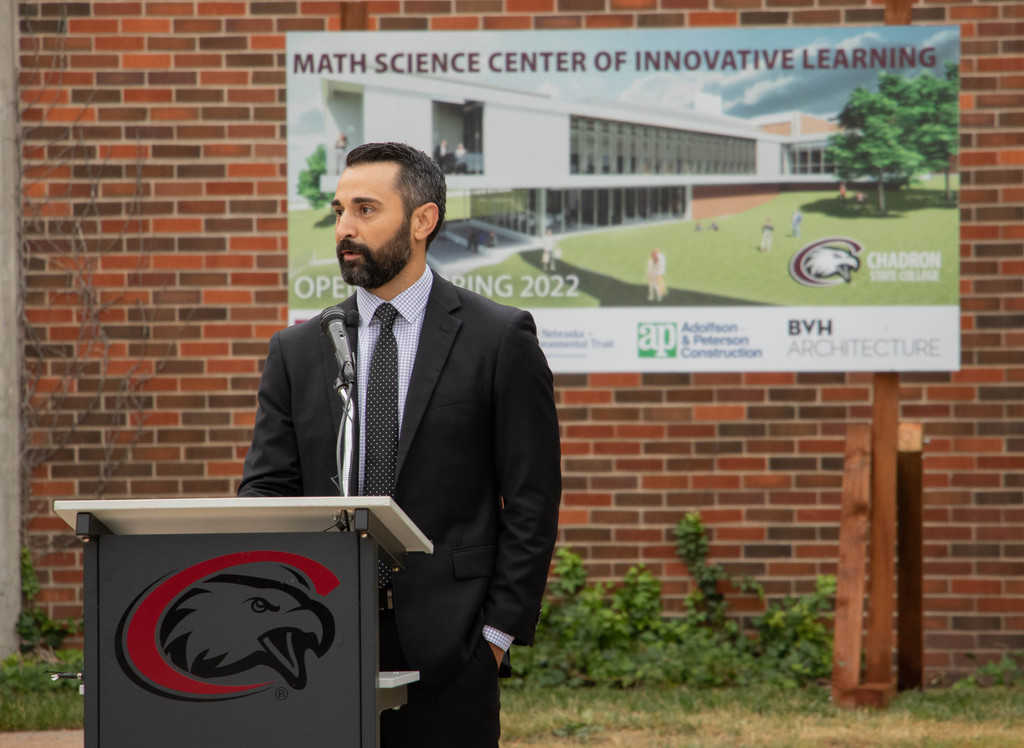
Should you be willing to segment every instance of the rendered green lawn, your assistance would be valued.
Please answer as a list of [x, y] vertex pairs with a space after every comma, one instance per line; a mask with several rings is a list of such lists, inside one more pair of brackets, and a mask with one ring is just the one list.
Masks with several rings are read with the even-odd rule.
[[[717, 230], [710, 230], [711, 219], [702, 220], [699, 232], [694, 221], [646, 223], [567, 236], [559, 241], [561, 256], [556, 272], [546, 277], [539, 263], [539, 250], [528, 250], [466, 274], [490, 280], [501, 277], [511, 279], [508, 292], [497, 300], [525, 308], [617, 306], [643, 305], [646, 300], [646, 263], [652, 248], [661, 248], [667, 259], [666, 281], [670, 290], [694, 292], [702, 296], [686, 296], [690, 304], [725, 303], [807, 306], [951, 305], [959, 301], [958, 210], [945, 199], [942, 177], [935, 177], [926, 184], [887, 193], [888, 214], [880, 217], [872, 191], [858, 208], [851, 192], [843, 202], [833, 191], [784, 192], [765, 204], [735, 215], [716, 218]], [[807, 243], [832, 236], [854, 239], [865, 247], [860, 268], [849, 282], [820, 289], [802, 286], [789, 277], [790, 258]], [[290, 272], [320, 276], [322, 284], [338, 275], [333, 249], [333, 219], [329, 207], [318, 211], [291, 211], [289, 218]], [[872, 252], [906, 251], [941, 252], [939, 282], [874, 282], [864, 259]], [[539, 282], [543, 291], [573, 276], [577, 294], [523, 293]], [[762, 225], [769, 216], [775, 228], [770, 252], [758, 251]], [[801, 237], [793, 236], [789, 218], [798, 206], [803, 214]], [[291, 288], [290, 304], [300, 304]]]

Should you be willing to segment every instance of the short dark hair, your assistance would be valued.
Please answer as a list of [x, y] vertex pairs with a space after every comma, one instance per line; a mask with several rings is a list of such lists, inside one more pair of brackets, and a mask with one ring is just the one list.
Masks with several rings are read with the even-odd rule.
[[446, 208], [446, 183], [444, 175], [437, 163], [427, 154], [404, 143], [392, 142], [362, 144], [348, 152], [346, 159], [346, 167], [367, 163], [393, 162], [399, 165], [395, 186], [401, 197], [407, 219], [419, 206], [433, 202], [438, 207], [438, 222], [427, 239], [427, 248], [439, 232], [444, 221]]

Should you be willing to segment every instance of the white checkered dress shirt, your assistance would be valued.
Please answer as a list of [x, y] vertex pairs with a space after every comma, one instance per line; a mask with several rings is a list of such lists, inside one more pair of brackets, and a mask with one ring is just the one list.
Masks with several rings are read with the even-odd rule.
[[[398, 350], [398, 418], [400, 431], [412, 369], [415, 359], [426, 306], [433, 280], [432, 274], [428, 268], [417, 281], [390, 302], [398, 312], [393, 328]], [[358, 393], [365, 393], [370, 362], [375, 348], [381, 325], [380, 320], [373, 317], [377, 308], [384, 301], [361, 287], [356, 289], [359, 316], [357, 374]], [[360, 439], [359, 473], [361, 487], [365, 464], [364, 439]], [[359, 396], [359, 424], [365, 423], [365, 397]]]

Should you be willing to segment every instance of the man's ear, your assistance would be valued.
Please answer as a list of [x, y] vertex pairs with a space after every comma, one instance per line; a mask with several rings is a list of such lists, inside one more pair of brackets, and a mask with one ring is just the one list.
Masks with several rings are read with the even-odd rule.
[[437, 224], [439, 215], [438, 205], [431, 202], [422, 205], [415, 209], [411, 217], [411, 228], [414, 238], [419, 241], [425, 241]]

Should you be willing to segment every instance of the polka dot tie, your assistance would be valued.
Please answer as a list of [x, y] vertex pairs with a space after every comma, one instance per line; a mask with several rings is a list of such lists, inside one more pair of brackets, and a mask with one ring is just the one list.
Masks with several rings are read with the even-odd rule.
[[[395, 468], [397, 457], [399, 428], [398, 417], [398, 358], [397, 345], [393, 330], [393, 325], [397, 316], [397, 310], [390, 303], [382, 303], [377, 309], [374, 316], [380, 321], [381, 326], [370, 364], [366, 392], [364, 495], [373, 496], [393, 496], [395, 485]], [[384, 587], [390, 580], [390, 571], [382, 560], [379, 566], [379, 584]]]

